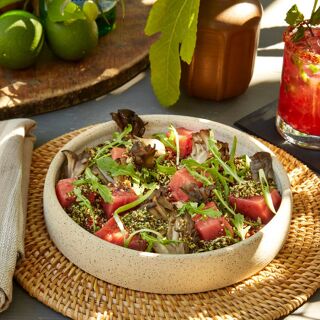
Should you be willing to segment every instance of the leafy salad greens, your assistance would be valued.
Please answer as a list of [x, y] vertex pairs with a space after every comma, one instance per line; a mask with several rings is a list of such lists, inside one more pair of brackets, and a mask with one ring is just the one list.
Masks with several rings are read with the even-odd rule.
[[75, 154], [69, 150], [64, 151], [67, 161], [62, 175], [56, 186], [56, 191], [59, 201], [71, 218], [85, 229], [106, 241], [136, 250], [170, 254], [194, 253], [218, 249], [244, 240], [253, 235], [272, 219], [281, 202], [281, 197], [275, 184], [270, 153], [259, 152], [252, 156], [244, 155], [237, 155], [237, 137], [233, 140], [230, 152], [228, 143], [216, 140], [213, 131], [205, 128], [196, 133], [186, 128], [176, 128], [168, 123], [168, 131], [155, 134], [151, 137], [143, 138], [146, 123], [131, 110], [123, 109], [111, 115], [119, 126], [120, 132], [115, 132], [113, 138], [93, 148], [86, 149], [80, 154]]

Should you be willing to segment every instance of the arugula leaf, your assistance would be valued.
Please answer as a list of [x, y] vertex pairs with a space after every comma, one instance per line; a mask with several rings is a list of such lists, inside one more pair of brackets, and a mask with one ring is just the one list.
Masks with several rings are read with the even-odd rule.
[[156, 180], [158, 179], [157, 174], [158, 173], [153, 170], [142, 167], [140, 173], [140, 185], [143, 186], [148, 189], [154, 185]]
[[276, 214], [276, 211], [274, 207], [272, 199], [268, 182], [263, 169], [259, 169], [258, 174], [259, 172], [259, 178], [261, 185], [261, 186], [265, 201], [269, 209], [275, 214]]
[[247, 233], [250, 229], [252, 227], [248, 226], [244, 228], [244, 217], [242, 214], [238, 213], [233, 216], [235, 217], [231, 219], [235, 227], [235, 231], [239, 236], [242, 239], [240, 240], [245, 240], [245, 237]]
[[240, 183], [244, 180], [238, 176], [236, 171], [235, 171], [226, 164], [221, 158], [220, 151], [219, 153], [217, 146], [216, 148], [215, 141], [211, 138], [209, 136], [208, 143], [209, 149], [210, 151], [227, 174], [234, 178], [238, 183]]
[[83, 195], [82, 196], [81, 189], [79, 187], [75, 187], [73, 190], [74, 194], [75, 192], [77, 202], [81, 203], [83, 205], [88, 209], [91, 211], [93, 211], [90, 201]]
[[224, 228], [225, 234], [226, 232], [226, 237], [233, 238], [234, 238], [229, 229], [228, 228]]
[[304, 20], [304, 16], [299, 10], [296, 4], [294, 4], [289, 10], [287, 13], [285, 20], [290, 26], [294, 26], [300, 23]]
[[73, 191], [76, 196], [76, 201], [82, 206], [86, 207], [88, 210], [93, 222], [93, 229], [95, 233], [96, 227], [95, 220], [94, 211], [89, 200], [83, 195], [82, 194], [81, 190], [79, 187], [75, 187], [73, 190]]
[[171, 132], [169, 137], [167, 137], [165, 133], [157, 133], [152, 135], [154, 136], [152, 137], [156, 138], [162, 142], [165, 146], [166, 147], [172, 149], [174, 151], [176, 151], [176, 146], [174, 141], [174, 137]]
[[190, 174], [191, 175], [197, 180], [201, 182], [206, 186], [209, 186], [213, 184], [208, 178], [203, 175], [202, 175], [195, 170], [192, 169], [186, 165], [185, 166], [185, 167]]
[[193, 159], [189, 158], [187, 159], [183, 159], [181, 162], [181, 164], [189, 167], [195, 169], [199, 169], [206, 170], [208, 167], [208, 163], [200, 163]]
[[230, 207], [224, 199], [221, 193], [216, 189], [213, 190], [213, 191], [215, 194], [217, 198], [223, 207], [233, 216], [236, 214], [234, 210]]
[[199, 205], [195, 202], [185, 202], [182, 207], [178, 209], [179, 213], [179, 215], [181, 215], [187, 212], [188, 213], [192, 216], [196, 215], [197, 214], [214, 218], [220, 217], [222, 214], [221, 212], [212, 208], [206, 208], [205, 210], [205, 204], [203, 203]]
[[111, 158], [109, 157], [102, 157], [98, 159], [97, 158], [96, 163], [97, 165], [100, 170], [106, 172], [110, 173], [112, 177], [119, 176], [130, 176], [133, 180], [136, 183], [140, 183], [140, 178], [138, 174], [136, 172], [135, 167], [131, 164], [124, 165], [120, 164]]
[[161, 173], [166, 175], [170, 175], [170, 176], [175, 174], [176, 172], [176, 168], [171, 166], [160, 165], [157, 161], [156, 163], [157, 171]]
[[99, 179], [94, 175], [89, 167], [87, 167], [85, 171], [85, 176], [87, 181], [91, 184], [94, 191], [97, 191], [106, 203], [110, 203], [113, 201], [112, 194], [109, 188], [106, 186], [100, 183], [99, 184]]
[[222, 174], [220, 174], [218, 170], [214, 167], [213, 167], [209, 169], [208, 168], [208, 172], [217, 180], [215, 181], [220, 181], [224, 189], [224, 194], [226, 199], [229, 195], [229, 188], [227, 180]]
[[145, 192], [145, 190], [150, 188], [150, 185], [143, 183], [144, 184], [133, 183], [132, 186], [132, 188], [136, 194], [136, 195], [140, 196], [141, 195]]
[[141, 232], [141, 238], [149, 243], [146, 251], [149, 252], [151, 251], [154, 245], [155, 244], [157, 243], [162, 245], [175, 244], [181, 243], [181, 241], [179, 240], [170, 240], [165, 237], [162, 236], [162, 234], [160, 238], [159, 234], [157, 238], [149, 234], [150, 231], [153, 231], [151, 230], [147, 230], [143, 232]]
[[100, 195], [106, 203], [111, 203], [113, 199], [112, 194], [109, 188], [106, 186], [100, 183], [98, 178], [94, 175], [89, 167], [87, 167], [85, 171], [85, 178], [83, 179], [79, 179], [73, 182], [74, 185], [77, 186], [88, 184], [91, 185], [92, 189], [100, 194]]
[[168, 165], [163, 165], [160, 163], [164, 160], [165, 156], [164, 154], [156, 159], [156, 166], [157, 172], [167, 175], [174, 175], [177, 170], [176, 167]]
[[113, 133], [113, 143], [118, 144], [122, 144], [128, 142], [123, 140], [128, 134], [132, 132], [132, 125], [130, 124], [128, 124], [126, 128], [121, 132], [117, 132], [117, 131]]
[[[176, 163], [177, 167], [179, 165], [180, 155], [180, 150], [179, 139], [179, 135], [174, 126], [172, 125], [170, 125], [169, 128], [170, 132], [172, 132], [174, 136], [176, 148]], [[171, 137], [171, 134], [170, 135]]]
[[238, 137], [234, 136], [232, 146], [230, 153], [230, 154], [229, 164], [231, 168], [235, 173], [236, 171], [235, 163], [234, 163], [236, 151], [237, 143], [237, 138]]
[[102, 147], [100, 149], [99, 147], [95, 156], [94, 155], [94, 160], [96, 160], [105, 155], [108, 151], [114, 147], [121, 146], [125, 146], [131, 143], [130, 140], [124, 140], [124, 139], [132, 130], [132, 126], [131, 124], [127, 124], [129, 125], [121, 132], [114, 132], [113, 136], [113, 140], [110, 142], [109, 142]]
[[179, 143], [179, 135], [173, 125], [170, 125], [168, 129], [169, 129], [169, 137], [167, 137], [167, 135], [163, 133], [157, 133], [153, 135], [153, 137], [158, 139], [159, 140], [163, 143], [165, 147], [169, 148], [176, 152], [176, 165], [179, 165], [180, 152]]
[[180, 215], [185, 214], [187, 212], [191, 215], [193, 215], [195, 210], [198, 208], [198, 203], [196, 202], [190, 202], [192, 201], [184, 203], [178, 210], [179, 214]]
[[114, 215], [117, 215], [121, 213], [131, 209], [137, 206], [142, 203], [149, 198], [154, 191], [157, 187], [155, 184], [150, 190], [149, 189], [147, 193], [142, 196], [141, 196], [136, 200], [120, 207], [115, 210]]
[[[125, 239], [124, 244], [125, 247], [128, 247], [131, 241], [135, 235], [140, 234], [140, 235], [143, 240], [147, 241], [148, 245], [147, 249], [145, 251], [149, 253], [152, 249], [155, 243], [158, 243], [163, 245], [180, 243], [181, 241], [174, 240], [170, 240], [165, 237], [160, 233], [154, 230], [146, 228], [138, 230], [134, 231], [136, 232], [131, 233], [129, 237]], [[150, 233], [156, 235], [157, 237], [150, 235]]]
[[212, 181], [205, 176], [199, 173], [197, 170], [207, 171], [207, 167], [205, 164], [201, 164], [196, 161], [197, 160], [191, 159], [184, 159], [180, 162], [194, 178], [201, 182], [206, 186], [212, 185], [213, 183]]
[[250, 171], [250, 166], [251, 160], [249, 156], [245, 154], [246, 155], [242, 155], [239, 159], [242, 163], [241, 167], [237, 172], [240, 177], [242, 177], [246, 176], [247, 172]]
[[145, 33], [150, 36], [161, 31], [161, 37], [151, 46], [149, 54], [151, 70], [151, 80], [154, 91], [160, 103], [165, 106], [169, 106], [173, 104], [178, 100], [180, 93], [180, 81], [181, 73], [180, 56], [185, 61], [190, 63], [194, 50], [196, 39], [196, 30], [200, 0], [158, 0], [153, 6], [150, 12], [145, 29]]

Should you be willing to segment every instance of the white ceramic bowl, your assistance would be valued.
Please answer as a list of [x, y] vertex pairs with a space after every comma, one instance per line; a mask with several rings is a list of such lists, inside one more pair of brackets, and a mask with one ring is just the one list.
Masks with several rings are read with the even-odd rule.
[[[59, 203], [55, 193], [55, 185], [59, 177], [64, 155], [60, 152], [56, 155], [49, 168], [46, 178], [44, 190], [44, 211], [47, 228], [51, 238], [59, 250], [71, 261], [80, 268], [97, 277], [110, 283], [124, 287], [137, 290], [156, 293], [193, 293], [216, 289], [233, 284], [251, 276], [266, 266], [277, 254], [283, 245], [289, 230], [292, 208], [292, 199], [288, 177], [283, 167], [269, 149], [252, 137], [233, 128], [208, 120], [181, 116], [161, 115], [142, 116], [143, 120], [148, 122], [145, 136], [157, 132], [165, 132], [169, 124], [179, 127], [185, 127], [195, 131], [207, 128], [213, 129], [217, 139], [231, 143], [235, 134], [238, 139], [238, 147], [237, 154], [247, 153], [251, 155], [258, 151], [266, 151], [272, 153], [273, 165], [276, 177], [276, 181], [282, 195], [282, 202], [276, 215], [268, 224], [252, 237], [228, 247], [209, 252], [180, 255], [171, 255], [140, 252], [118, 246], [107, 242], [89, 233], [73, 221], [65, 212]], [[114, 121], [98, 125], [74, 138], [62, 148], [77, 152], [81, 152], [85, 147], [94, 146], [107, 140], [117, 128]]]

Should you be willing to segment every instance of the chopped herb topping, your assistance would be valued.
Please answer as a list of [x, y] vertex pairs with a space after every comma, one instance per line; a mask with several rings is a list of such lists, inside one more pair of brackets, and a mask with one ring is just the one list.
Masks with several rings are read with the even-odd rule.
[[230, 192], [233, 196], [243, 198], [250, 198], [248, 197], [263, 195], [263, 191], [261, 187], [261, 183], [253, 180], [244, 180], [241, 184], [236, 184], [230, 187]]

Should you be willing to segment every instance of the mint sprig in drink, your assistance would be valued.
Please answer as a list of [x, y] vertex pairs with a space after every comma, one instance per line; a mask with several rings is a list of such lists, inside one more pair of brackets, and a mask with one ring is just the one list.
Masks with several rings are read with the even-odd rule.
[[315, 1], [310, 19], [305, 19], [303, 15], [295, 5], [288, 11], [286, 20], [290, 25], [284, 34], [285, 47], [284, 51], [282, 75], [279, 98], [277, 120], [276, 124], [279, 133], [291, 142], [301, 146], [313, 149], [320, 149], [320, 25], [320, 7], [317, 8], [317, 1]]

